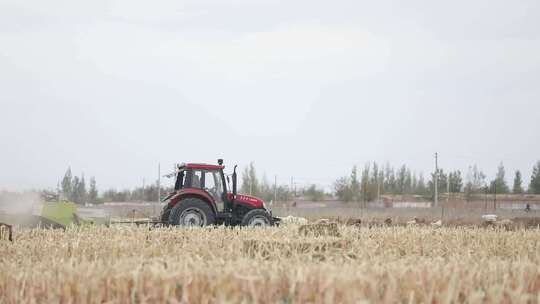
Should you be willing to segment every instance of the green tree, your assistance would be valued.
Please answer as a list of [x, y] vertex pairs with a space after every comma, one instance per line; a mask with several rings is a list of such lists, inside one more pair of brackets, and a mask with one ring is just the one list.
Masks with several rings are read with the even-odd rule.
[[250, 165], [249, 175], [251, 184], [250, 185], [252, 195], [258, 195], [260, 194], [260, 190], [259, 183], [256, 172], [253, 162]]
[[290, 201], [292, 198], [292, 193], [287, 185], [278, 185], [277, 188], [277, 201]]
[[486, 177], [484, 173], [478, 168], [476, 164], [473, 166], [469, 166], [467, 177], [467, 182], [464, 189], [466, 200], [470, 201], [474, 194], [479, 193], [484, 191], [485, 187], [485, 179]]
[[518, 169], [515, 173], [514, 181], [513, 184], [513, 188], [512, 192], [515, 194], [521, 194], [524, 192], [522, 184], [522, 176], [520, 171]]
[[384, 172], [381, 167], [380, 169], [376, 162], [373, 162], [371, 173], [371, 177], [369, 181], [370, 188], [370, 192], [374, 193], [373, 194], [372, 197], [376, 198], [378, 193], [384, 193]]
[[[123, 202], [134, 201], [136, 198], [136, 196], [131, 194], [133, 193], [129, 190], [118, 191], [115, 189], [109, 189], [103, 193], [102, 198], [105, 202]], [[139, 191], [143, 188], [139, 188], [132, 191], [134, 192]]]
[[400, 194], [405, 194], [407, 189], [407, 169], [405, 165], [404, 165], [398, 170], [396, 183], [397, 185], [397, 189]]
[[341, 177], [334, 182], [334, 191], [339, 200], [343, 202], [349, 202], [353, 200], [353, 197], [352, 192], [350, 186], [350, 182], [348, 177]]
[[153, 183], [149, 185], [144, 188], [144, 194], [143, 196], [141, 192], [142, 201], [150, 202], [154, 202], [157, 201], [158, 195], [158, 191], [157, 180]]
[[495, 179], [491, 181], [490, 187], [489, 189], [490, 193], [500, 193], [504, 194], [509, 192], [509, 188], [505, 180], [505, 169], [502, 162], [501, 162], [498, 168], [497, 174]]
[[351, 173], [350, 182], [350, 188], [351, 196], [352, 200], [356, 202], [360, 201], [361, 197], [361, 186], [358, 177], [357, 167], [355, 166], [354, 166]]
[[70, 199], [72, 195], [73, 187], [73, 178], [70, 166], [66, 172], [61, 182], [61, 189], [63, 196], [64, 199]]
[[314, 184], [312, 184], [309, 188], [305, 190], [305, 195], [309, 200], [314, 201], [320, 201], [324, 199], [324, 191], [317, 188], [318, 187]]
[[412, 179], [410, 193], [412, 194], [416, 194], [418, 186], [418, 179], [416, 173], [416, 172], [412, 174]]
[[249, 169], [249, 165], [247, 168], [246, 166], [242, 172], [241, 177], [242, 180], [241, 185], [241, 186], [239, 190], [240, 192], [245, 194], [249, 193], [250, 189], [249, 190], [250, 186]]
[[266, 174], [263, 174], [263, 178], [259, 179], [253, 162], [251, 162], [248, 166], [244, 168], [241, 175], [241, 179], [240, 192], [244, 194], [250, 194], [254, 196], [258, 197], [264, 200], [265, 202], [274, 201], [276, 196], [277, 201], [289, 201], [293, 199], [293, 193], [289, 186], [285, 185], [278, 185], [270, 184], [267, 179]]
[[242, 193], [253, 195], [255, 196], [260, 195], [259, 182], [257, 176], [255, 167], [253, 162], [251, 162], [248, 167], [245, 168], [242, 174], [242, 184], [241, 189]]
[[380, 176], [379, 168], [376, 162], [373, 162], [372, 168], [371, 171], [371, 176], [369, 182], [372, 185], [378, 186], [377, 185], [379, 182], [379, 174]]
[[535, 194], [540, 194], [540, 162], [539, 160], [535, 166], [534, 166], [529, 187], [529, 192]]
[[79, 199], [78, 204], [82, 204], [86, 203], [87, 199], [87, 195], [85, 179], [84, 175], [81, 175], [81, 177], [76, 189], [77, 195]]
[[[144, 201], [144, 194], [146, 191], [147, 187], [145, 185], [144, 189], [143, 187], [137, 187], [133, 189], [133, 190], [129, 192], [129, 196], [128, 194], [123, 201], [140, 202]], [[118, 192], [116, 198], [118, 198], [121, 196], [123, 196], [122, 192]]]
[[448, 177], [450, 192], [453, 193], [459, 193], [461, 192], [463, 187], [463, 183], [461, 173], [458, 169], [457, 171], [451, 172], [449, 173]]
[[377, 196], [378, 183], [379, 183], [378, 179], [380, 175], [378, 167], [376, 163], [371, 164], [367, 163], [364, 168], [362, 172], [361, 180], [361, 184], [362, 200], [365, 201], [373, 201]]
[[259, 197], [265, 201], [269, 201], [273, 199], [274, 194], [273, 192], [273, 188], [269, 183], [266, 174], [263, 174], [263, 176], [259, 183], [259, 187], [258, 192], [256, 196]]
[[[437, 172], [438, 172], [437, 177], [438, 177], [437, 182], [438, 194], [446, 193], [447, 191], [447, 183], [448, 175], [444, 173], [443, 169], [439, 168]], [[429, 181], [428, 186], [431, 191], [431, 192], [434, 197], [434, 189], [435, 189], [434, 185], [435, 177], [435, 173], [433, 173], [432, 176], [431, 180]]]
[[422, 195], [426, 195], [428, 192], [428, 190], [425, 183], [423, 174], [420, 174], [417, 184], [416, 191], [415, 189], [415, 194]]
[[[381, 167], [381, 169], [378, 170], [378, 180], [373, 184], [377, 185], [377, 188], [378, 194], [380, 190], [380, 192], [381, 195], [385, 193], [386, 189], [385, 188], [385, 176], [384, 172]], [[380, 186], [380, 189], [379, 188]]]
[[80, 201], [79, 192], [76, 190], [78, 190], [80, 181], [78, 176], [74, 176], [72, 180], [72, 189], [71, 194], [69, 198], [69, 200], [73, 202], [78, 204]]
[[404, 187], [404, 191], [407, 195], [408, 194], [412, 193], [412, 188], [413, 182], [412, 173], [410, 169], [406, 167], [405, 174]]
[[[137, 201], [141, 200], [142, 194], [142, 188], [139, 188], [132, 191], [128, 189], [127, 189], [120, 191], [113, 190], [113, 192], [114, 196], [112, 197], [111, 201], [116, 202], [124, 202]], [[138, 191], [140, 194], [138, 196], [134, 193]]]
[[393, 167], [391, 167], [387, 162], [384, 172], [384, 184], [383, 182], [385, 192], [383, 193], [392, 194], [396, 193], [396, 182], [395, 171]]
[[98, 203], [98, 191], [97, 189], [95, 177], [91, 177], [90, 182], [90, 186], [88, 193], [88, 201], [93, 204], [94, 204]]

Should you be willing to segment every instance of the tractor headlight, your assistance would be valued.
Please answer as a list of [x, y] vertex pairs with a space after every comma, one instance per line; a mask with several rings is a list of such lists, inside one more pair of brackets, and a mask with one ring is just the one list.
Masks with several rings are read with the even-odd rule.
[[[266, 210], [270, 215], [271, 217], [272, 215], [272, 210], [269, 208], [268, 208], [267, 204], [263, 201], [263, 206], [264, 210]], [[272, 206], [272, 201], [270, 204], [270, 208]]]
[[271, 202], [268, 204], [266, 204], [263, 200], [263, 208], [271, 214], [272, 214], [273, 201], [269, 201]]

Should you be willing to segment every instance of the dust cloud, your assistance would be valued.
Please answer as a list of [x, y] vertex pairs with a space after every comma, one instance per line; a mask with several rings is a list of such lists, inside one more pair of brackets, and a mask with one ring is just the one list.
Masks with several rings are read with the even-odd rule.
[[41, 205], [42, 201], [39, 193], [35, 192], [16, 192], [0, 191], [0, 213], [15, 214], [33, 214], [35, 209]]

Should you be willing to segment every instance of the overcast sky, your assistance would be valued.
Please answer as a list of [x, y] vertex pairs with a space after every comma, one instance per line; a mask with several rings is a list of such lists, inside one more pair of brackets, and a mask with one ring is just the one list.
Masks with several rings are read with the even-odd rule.
[[69, 165], [75, 173], [96, 177], [100, 189], [132, 187], [156, 178], [158, 161], [167, 172], [176, 161], [213, 162], [222, 157], [230, 167], [254, 161], [260, 173], [288, 184], [292, 175], [301, 184], [329, 185], [338, 177], [349, 173], [353, 165], [363, 166], [367, 161], [406, 165], [427, 175], [434, 167], [433, 154], [439, 151], [441, 168], [466, 170], [469, 165], [478, 164], [491, 178], [502, 160], [510, 183], [515, 169], [521, 169], [527, 183], [534, 163], [540, 158], [540, 0], [364, 1], [187, 0], [147, 1], [0, 0], [0, 189], [54, 188]]

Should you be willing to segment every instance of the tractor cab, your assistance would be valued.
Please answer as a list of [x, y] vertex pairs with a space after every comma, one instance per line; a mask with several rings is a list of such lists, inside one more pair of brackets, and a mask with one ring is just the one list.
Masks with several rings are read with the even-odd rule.
[[227, 186], [223, 170], [223, 166], [200, 164], [191, 164], [182, 164], [178, 166], [178, 170], [175, 175], [174, 191], [177, 192], [190, 190], [196, 192], [203, 191], [205, 195], [209, 195], [216, 205], [218, 211], [224, 211], [227, 209], [225, 203], [228, 202]]
[[252, 196], [237, 194], [237, 175], [235, 166], [232, 175], [232, 187], [230, 183], [230, 178], [224, 174], [225, 167], [221, 158], [217, 164], [183, 163], [178, 165], [176, 171], [167, 177], [175, 177], [174, 190], [163, 201], [168, 203], [164, 206], [161, 216], [161, 222], [172, 225], [201, 226], [216, 224], [259, 226], [270, 226], [279, 220], [272, 217], [271, 211], [267, 209], [262, 200]]

